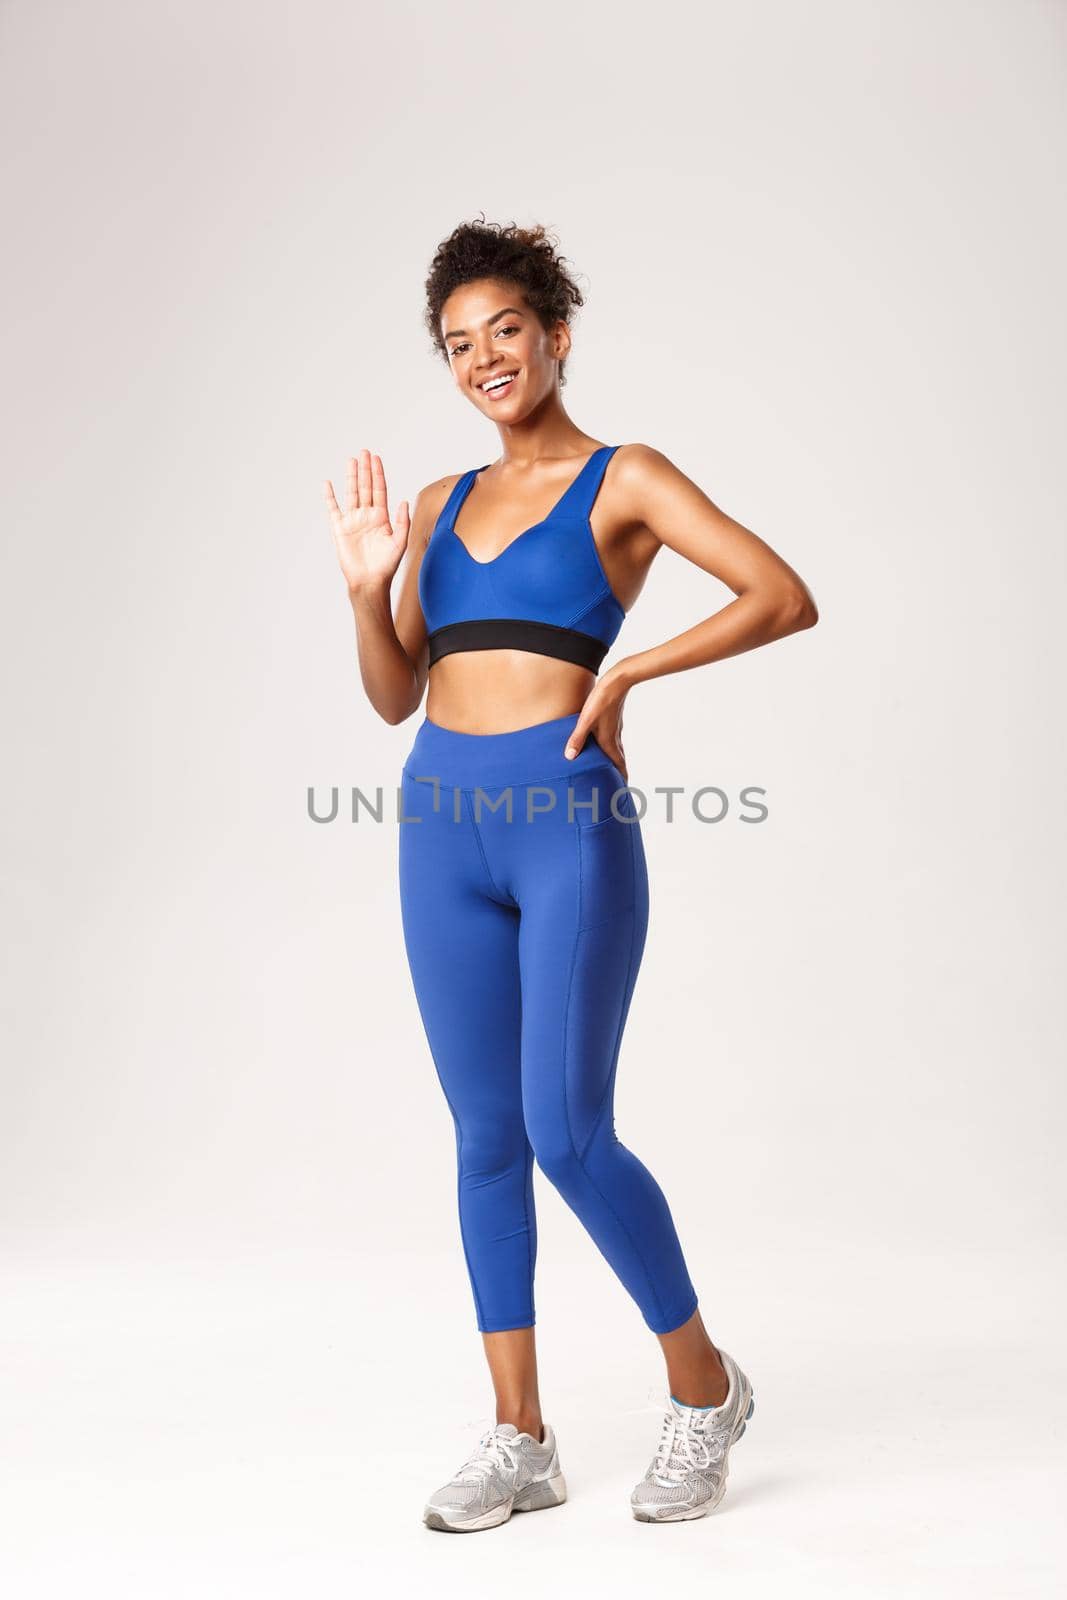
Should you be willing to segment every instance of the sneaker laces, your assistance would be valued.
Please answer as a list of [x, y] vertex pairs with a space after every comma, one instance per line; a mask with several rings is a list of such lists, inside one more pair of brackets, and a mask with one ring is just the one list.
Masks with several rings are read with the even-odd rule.
[[510, 1440], [493, 1428], [485, 1430], [477, 1444], [457, 1473], [458, 1478], [482, 1475], [487, 1476], [495, 1469], [511, 1476], [516, 1475], [518, 1470], [517, 1454]]
[[699, 1427], [689, 1426], [670, 1404], [664, 1415], [660, 1441], [648, 1474], [666, 1483], [682, 1481], [693, 1470], [706, 1470], [724, 1458], [730, 1433], [730, 1424], [723, 1420], [716, 1421], [709, 1418]]

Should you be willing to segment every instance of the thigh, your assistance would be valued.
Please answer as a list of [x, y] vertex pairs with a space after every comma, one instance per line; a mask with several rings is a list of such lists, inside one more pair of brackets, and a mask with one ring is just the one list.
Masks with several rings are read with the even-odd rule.
[[623, 1032], [645, 944], [648, 918], [648, 886], [644, 847], [631, 796], [619, 794], [614, 815], [607, 802], [624, 783], [613, 768], [604, 777], [597, 773], [598, 803], [597, 821], [576, 821], [554, 831], [554, 844], [539, 871], [525, 874], [521, 903], [520, 958], [523, 1005], [523, 1095], [527, 1127], [535, 1149], [552, 1159], [568, 1148], [582, 1156], [602, 1116], [609, 1114], [612, 1084]]
[[483, 1145], [498, 1137], [507, 1145], [522, 1122], [520, 1072], [522, 1011], [519, 960], [519, 911], [496, 896], [464, 801], [458, 822], [450, 804], [434, 811], [432, 786], [419, 785], [404, 777], [398, 860], [404, 942], [417, 1003], [441, 1086], [457, 1122]]

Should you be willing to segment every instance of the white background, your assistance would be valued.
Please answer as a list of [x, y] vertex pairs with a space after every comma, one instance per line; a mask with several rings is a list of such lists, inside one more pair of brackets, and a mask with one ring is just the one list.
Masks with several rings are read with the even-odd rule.
[[[1050, 3], [584, 4], [8, 4], [0, 12], [5, 381], [3, 423], [7, 979], [0, 1177], [3, 1314], [1, 1577], [13, 1595], [333, 1597], [405, 1582], [457, 1596], [527, 1573], [547, 1592], [649, 1595], [710, 1583], [732, 1596], [1048, 1595], [1063, 1577], [1055, 1439], [1062, 1439], [1062, 1071], [1053, 988], [1062, 971], [1063, 377], [1065, 7]], [[458, 1236], [453, 1129], [421, 1031], [400, 937], [395, 824], [309, 822], [307, 785], [393, 789], [419, 719], [389, 728], [366, 703], [320, 489], [361, 446], [383, 455], [394, 505], [436, 477], [496, 458], [498, 439], [456, 394], [422, 324], [424, 278], [438, 240], [482, 211], [491, 221], [546, 222], [584, 286], [564, 404], [595, 438], [653, 443], [798, 569], [819, 601], [819, 627], [755, 653], [638, 687], [626, 703], [630, 781], [767, 788], [766, 824], [645, 821], [653, 915], [618, 1072], [616, 1127], [668, 1193], [711, 1335], [750, 1372], [758, 1405], [715, 1517], [656, 1531], [631, 1519], [627, 1498], [656, 1445], [664, 1376], [658, 1344], [572, 1214], [538, 1171], [540, 1386], [571, 1489], [567, 1506], [466, 1541], [438, 1538], [420, 1524], [422, 1501], [459, 1464], [493, 1407]], [[726, 603], [724, 587], [665, 551], [609, 659], [657, 644]]]

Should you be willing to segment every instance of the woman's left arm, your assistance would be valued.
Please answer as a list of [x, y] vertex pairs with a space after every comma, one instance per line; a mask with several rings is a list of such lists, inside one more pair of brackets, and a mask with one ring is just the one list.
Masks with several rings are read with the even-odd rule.
[[622, 659], [600, 678], [586, 701], [565, 752], [570, 756], [580, 750], [589, 731], [625, 773], [621, 742], [621, 714], [624, 695], [636, 683], [722, 660], [811, 627], [819, 620], [815, 600], [801, 576], [759, 536], [730, 517], [662, 453], [647, 445], [632, 445], [620, 461], [616, 485], [635, 515], [659, 541], [732, 589], [736, 598], [706, 619], [661, 644]]

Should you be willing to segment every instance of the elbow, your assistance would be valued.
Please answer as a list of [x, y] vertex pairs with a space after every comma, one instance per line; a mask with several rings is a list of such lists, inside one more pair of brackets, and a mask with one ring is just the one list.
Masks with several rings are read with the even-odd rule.
[[426, 680], [426, 672], [413, 666], [410, 682], [402, 688], [394, 685], [388, 699], [381, 703], [375, 702], [375, 709], [384, 722], [391, 726], [398, 726], [417, 712], [422, 701]]
[[398, 726], [408, 719], [418, 707], [407, 704], [407, 706], [388, 707], [384, 710], [379, 708], [379, 714], [384, 722], [391, 726]]
[[396, 702], [376, 708], [384, 721], [391, 726], [399, 726], [417, 712], [422, 701], [423, 685], [419, 684], [414, 692], [404, 702]]
[[787, 632], [792, 633], [813, 627], [819, 621], [819, 612], [813, 597], [805, 586], [788, 590], [781, 607], [781, 615]]

